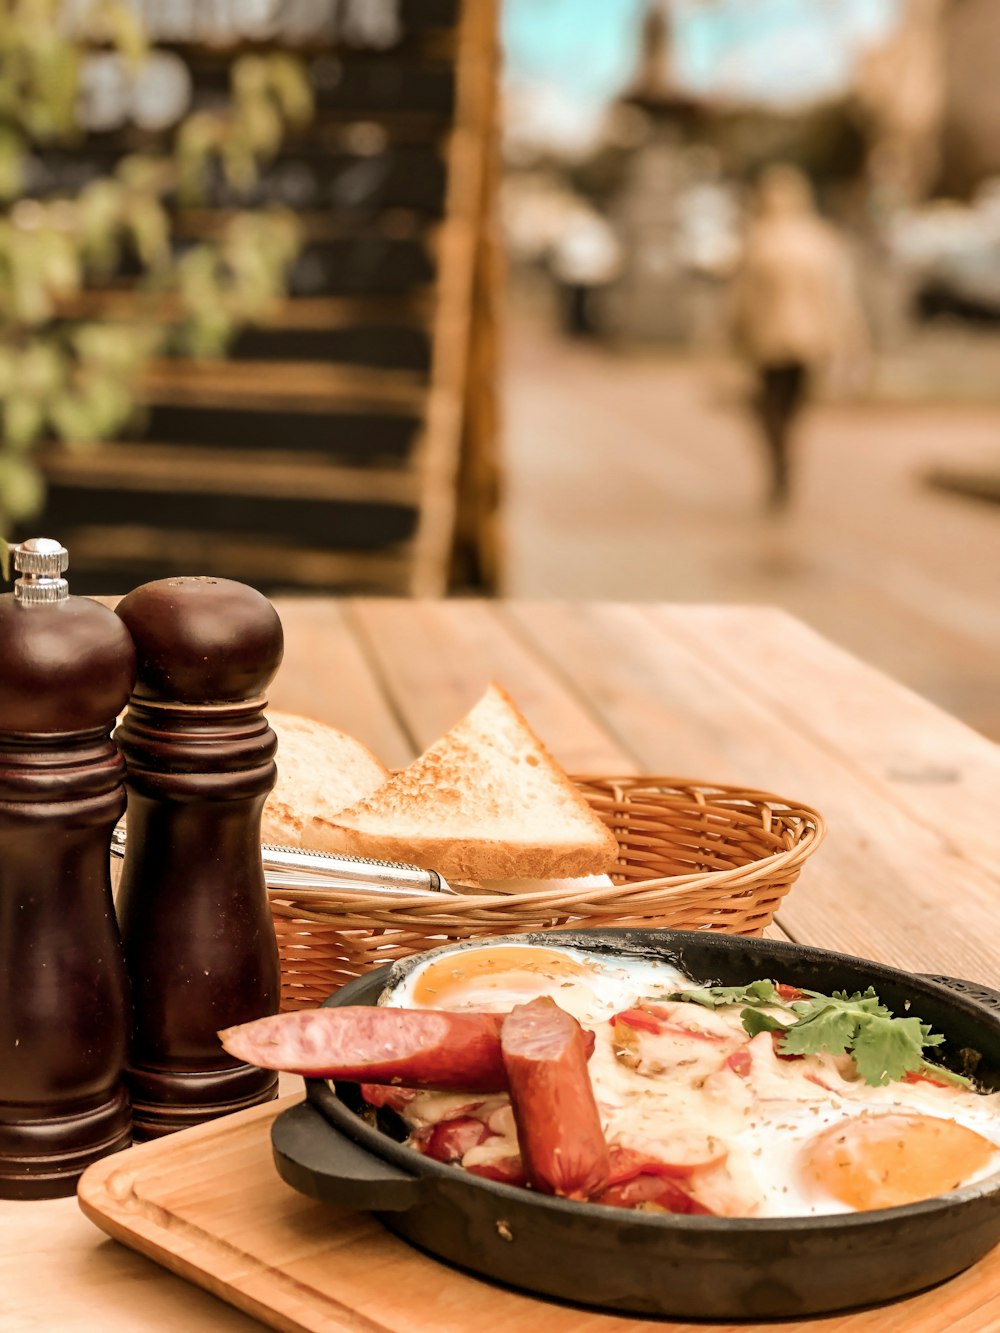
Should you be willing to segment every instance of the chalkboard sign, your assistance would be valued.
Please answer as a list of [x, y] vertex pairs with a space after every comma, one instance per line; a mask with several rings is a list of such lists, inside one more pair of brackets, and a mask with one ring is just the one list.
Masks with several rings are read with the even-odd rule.
[[[142, 435], [86, 453], [53, 448], [44, 459], [50, 494], [42, 524], [71, 548], [76, 592], [120, 593], [150, 577], [193, 572], [240, 578], [267, 591], [301, 588], [440, 594], [456, 582], [489, 591], [495, 582], [493, 392], [497, 271], [494, 231], [497, 46], [495, 0], [290, 0], [266, 7], [241, 0], [138, 0], [155, 48], [141, 80], [128, 81], [113, 53], [95, 52], [86, 65], [80, 115], [86, 132], [77, 145], [41, 152], [30, 165], [27, 189], [39, 197], [77, 191], [127, 153], [156, 147], [191, 110], [215, 105], [227, 94], [232, 60], [246, 51], [292, 49], [307, 68], [317, 110], [309, 125], [287, 136], [277, 157], [263, 166], [250, 194], [238, 194], [219, 172], [207, 173], [198, 209], [175, 206], [174, 245], [181, 248], [211, 231], [228, 209], [277, 203], [296, 210], [305, 239], [290, 276], [288, 298], [263, 325], [242, 330], [224, 362], [159, 361], [147, 374]], [[133, 274], [125, 261], [113, 282], [89, 293], [90, 313], [122, 309]]]

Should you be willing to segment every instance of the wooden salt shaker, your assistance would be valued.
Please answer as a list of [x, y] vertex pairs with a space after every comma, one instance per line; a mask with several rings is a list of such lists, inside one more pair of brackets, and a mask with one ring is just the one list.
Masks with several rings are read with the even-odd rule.
[[125, 809], [124, 766], [109, 734], [135, 680], [135, 655], [127, 631], [111, 611], [88, 599], [68, 596], [66, 550], [55, 540], [33, 539], [14, 549], [14, 565], [22, 576], [0, 602], [0, 1198], [39, 1199], [73, 1194], [80, 1172], [95, 1159], [130, 1145], [132, 1124], [123, 1079], [129, 1027], [128, 982], [113, 908], [109, 866], [110, 833]]
[[277, 1075], [234, 1061], [220, 1048], [219, 1029], [275, 1012], [279, 1001], [279, 957], [262, 872], [260, 832], [262, 806], [275, 780], [276, 739], [263, 716], [266, 689], [282, 659], [283, 637], [279, 618], [267, 599], [246, 585], [223, 579], [183, 577], [150, 582], [127, 595], [116, 608], [136, 647], [139, 677], [124, 721], [114, 735], [126, 760], [128, 799], [127, 845], [118, 897], [118, 913], [133, 992], [135, 1026], [127, 1074], [136, 1137], [156, 1137], [275, 1097]]

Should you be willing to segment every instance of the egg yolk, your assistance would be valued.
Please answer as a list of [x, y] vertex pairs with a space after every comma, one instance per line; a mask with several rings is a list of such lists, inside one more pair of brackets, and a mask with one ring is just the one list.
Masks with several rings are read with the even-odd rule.
[[863, 1116], [832, 1126], [819, 1134], [804, 1148], [801, 1169], [807, 1180], [854, 1209], [861, 1210], [897, 1206], [932, 1197], [953, 1189], [974, 1173], [985, 1167], [999, 1148], [974, 1131], [951, 1120], [917, 1114], [891, 1113]]
[[471, 949], [441, 959], [425, 967], [414, 980], [411, 995], [412, 1002], [418, 1005], [438, 1006], [452, 1002], [467, 992], [473, 991], [478, 994], [495, 990], [504, 994], [533, 996], [544, 992], [544, 979], [575, 979], [593, 975], [587, 966], [567, 955], [537, 946], [510, 946], [496, 949], [484, 948]]

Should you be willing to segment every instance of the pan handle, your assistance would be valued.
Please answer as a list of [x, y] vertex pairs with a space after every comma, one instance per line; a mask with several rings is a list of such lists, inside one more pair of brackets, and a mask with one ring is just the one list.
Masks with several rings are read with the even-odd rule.
[[1000, 991], [978, 982], [946, 976], [933, 974], [924, 974], [925, 979], [930, 980], [955, 992], [963, 995], [996, 1013], [1000, 1013]]
[[416, 1206], [422, 1185], [419, 1179], [386, 1163], [342, 1135], [309, 1102], [302, 1102], [279, 1115], [272, 1125], [271, 1138], [275, 1163], [279, 1174], [290, 1186], [313, 1198], [353, 1210], [400, 1212]]

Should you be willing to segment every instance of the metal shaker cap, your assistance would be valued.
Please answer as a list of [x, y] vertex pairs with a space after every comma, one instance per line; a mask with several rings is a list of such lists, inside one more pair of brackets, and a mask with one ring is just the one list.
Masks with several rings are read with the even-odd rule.
[[69, 595], [68, 582], [62, 575], [69, 565], [68, 551], [57, 541], [47, 538], [33, 538], [12, 547], [14, 567], [22, 576], [14, 583], [14, 596], [17, 601], [28, 604], [50, 603], [66, 600]]

